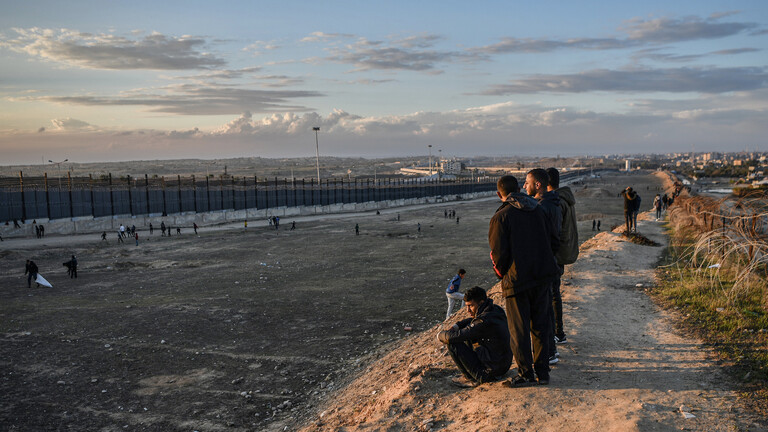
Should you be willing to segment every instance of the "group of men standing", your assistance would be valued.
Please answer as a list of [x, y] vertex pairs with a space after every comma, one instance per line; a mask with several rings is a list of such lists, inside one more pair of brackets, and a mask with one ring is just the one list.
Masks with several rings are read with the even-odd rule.
[[[448, 350], [463, 375], [458, 384], [475, 385], [496, 380], [508, 371], [514, 357], [517, 367], [517, 375], [502, 384], [509, 387], [521, 387], [536, 384], [547, 385], [550, 379], [550, 365], [558, 361], [555, 343], [567, 343], [563, 327], [560, 281], [565, 265], [573, 263], [578, 256], [578, 237], [574, 207], [575, 199], [569, 187], [559, 187], [559, 173], [555, 168], [543, 169], [537, 168], [527, 173], [523, 194], [516, 178], [510, 175], [501, 177], [497, 183], [497, 195], [502, 203], [491, 219], [488, 234], [493, 268], [501, 283], [506, 309], [506, 326], [498, 324], [505, 312], [491, 301], [481, 287], [474, 287], [467, 291], [463, 299], [471, 317], [438, 334], [438, 339], [448, 345]], [[473, 350], [473, 343], [480, 344]]]

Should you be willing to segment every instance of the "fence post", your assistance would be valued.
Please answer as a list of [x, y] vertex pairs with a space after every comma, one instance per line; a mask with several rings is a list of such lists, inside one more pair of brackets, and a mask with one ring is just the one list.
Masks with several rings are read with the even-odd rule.
[[220, 192], [221, 210], [223, 211], [225, 207], [224, 206], [224, 175], [220, 173]]
[[315, 203], [314, 190], [314, 178], [311, 178], [310, 184], [311, 190], [311, 204], [314, 208]]
[[148, 180], [148, 174], [145, 173], [145, 188], [146, 208], [146, 212], [148, 216], [151, 214], [150, 201], [149, 185]]
[[110, 214], [113, 219], [115, 215], [114, 210], [114, 206], [113, 189], [112, 176], [111, 171], [108, 175], [108, 182], [110, 197]]
[[193, 208], [195, 213], [199, 212], [198, 211], [197, 200], [197, 192], [196, 179], [194, 174], [191, 175], [192, 182], [193, 202]]
[[19, 171], [19, 177], [21, 194], [22, 210], [22, 222], [23, 224], [26, 219], [26, 209], [24, 192], [23, 175], [22, 171]]
[[177, 175], [178, 189], [178, 209], [179, 213], [183, 213], [182, 202], [181, 184], [181, 180], [180, 175]]
[[297, 197], [296, 186], [296, 181], [295, 177], [292, 176], [292, 181], [293, 197], [293, 201], [294, 207], [298, 207]]
[[[47, 173], [44, 173], [44, 182], [46, 201], [46, 211], [47, 217], [50, 221], [51, 216], [50, 207], [49, 189]], [[93, 203], [93, 196], [91, 192], [92, 200]]]
[[258, 177], [254, 175], [254, 187], [253, 185], [254, 193], [254, 200], [251, 207], [257, 210], [259, 209], [259, 205], [258, 186]]
[[132, 216], [134, 214], [133, 209], [131, 181], [131, 176], [127, 174], [128, 199], [129, 197], [129, 212]]
[[247, 178], [244, 174], [243, 179], [243, 204], [245, 212], [247, 219], [248, 211], [247, 213], [248, 208], [247, 195]]
[[206, 175], [206, 195], [207, 201], [206, 199], [207, 206], [206, 211], [211, 211], [210, 186], [209, 177], [210, 176]]
[[269, 179], [265, 177], [265, 207], [267, 211], [267, 215], [268, 214], [269, 206]]
[[161, 176], [162, 198], [163, 196], [163, 209], [162, 216], [167, 217], [167, 213], [166, 194], [166, 185], [164, 176]]
[[[96, 217], [95, 212], [95, 203], [93, 189], [93, 179], [91, 174], [89, 174], [89, 185], [90, 189], [91, 205], [91, 213], [92, 217]], [[47, 189], [47, 184], [46, 185], [46, 191]], [[47, 178], [46, 177], [46, 181], [47, 183]]]

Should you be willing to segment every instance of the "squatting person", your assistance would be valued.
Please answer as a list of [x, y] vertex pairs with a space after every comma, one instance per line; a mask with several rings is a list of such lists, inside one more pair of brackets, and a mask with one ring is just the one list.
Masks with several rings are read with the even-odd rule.
[[509, 343], [510, 336], [506, 322], [504, 310], [487, 297], [486, 290], [477, 286], [468, 290], [464, 297], [466, 307], [471, 317], [458, 322], [449, 329], [438, 333], [438, 339], [446, 345], [453, 360], [464, 376], [454, 380], [457, 385], [464, 387], [470, 387], [496, 380], [507, 372], [511, 365], [513, 356]]
[[464, 300], [464, 293], [459, 292], [461, 283], [465, 276], [466, 272], [463, 268], [459, 269], [457, 273], [450, 282], [446, 290], [446, 295], [448, 302], [448, 307], [446, 315], [446, 320], [450, 317], [453, 312], [454, 306], [457, 300]]

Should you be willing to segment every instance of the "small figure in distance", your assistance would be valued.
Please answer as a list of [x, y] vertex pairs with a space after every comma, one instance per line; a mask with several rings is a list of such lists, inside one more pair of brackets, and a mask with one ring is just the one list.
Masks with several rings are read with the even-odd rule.
[[150, 235], [152, 235], [154, 230], [153, 224], [150, 221], [149, 225], [149, 229]]
[[597, 223], [597, 231], [600, 231], [601, 227], [601, 220], [598, 220]]
[[[448, 302], [448, 307], [446, 315], [446, 320], [452, 315], [454, 306], [456, 302], [456, 300], [460, 300], [464, 301], [464, 294], [460, 292], [460, 286], [462, 281], [465, 276], [466, 272], [463, 268], [460, 268], [457, 273], [452, 279], [449, 284], [446, 290], [446, 295]], [[463, 302], [462, 305], [463, 308]]]
[[295, 230], [296, 226], [295, 220], [294, 222], [293, 220], [291, 226], [290, 230]]
[[101, 239], [102, 241], [106, 241], [107, 234], [106, 231], [103, 231], [102, 236], [101, 234]]
[[118, 237], [118, 242], [120, 243], [124, 243], [122, 234], [118, 231], [117, 233]]
[[197, 236], [198, 232], [198, 225], [195, 223], [193, 223], [194, 234], [195, 233]]
[[421, 230], [421, 224], [419, 223], [417, 223], [417, 232], [419, 232], [420, 234]]
[[355, 227], [355, 231], [356, 235], [359, 235], [359, 224], [356, 223]]
[[176, 234], [179, 235], [181, 234], [181, 228], [177, 226], [176, 229]]
[[596, 221], [597, 220], [593, 219], [592, 224], [592, 231], [595, 231], [596, 229]]
[[76, 258], [75, 255], [72, 255], [70, 260], [64, 263], [64, 265], [68, 268], [67, 272], [71, 279], [72, 278], [77, 278], [77, 267], [78, 263]]
[[139, 246], [139, 235], [138, 233], [134, 233], [135, 240], [136, 246]]
[[[449, 329], [438, 333], [438, 340], [446, 345], [451, 356], [463, 376], [453, 380], [454, 384], [461, 387], [474, 387], [481, 384], [495, 381], [509, 370], [513, 357], [509, 342], [510, 338], [504, 310], [487, 297], [485, 290], [477, 286], [469, 289], [464, 297], [467, 310], [471, 317], [458, 322]], [[478, 348], [473, 348], [476, 343]]]

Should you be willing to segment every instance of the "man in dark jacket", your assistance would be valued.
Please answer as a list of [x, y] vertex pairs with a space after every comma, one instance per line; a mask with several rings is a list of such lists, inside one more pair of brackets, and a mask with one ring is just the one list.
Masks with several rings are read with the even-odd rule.
[[639, 209], [640, 205], [639, 204], [640, 200], [638, 194], [630, 187], [628, 187], [618, 194], [624, 198], [624, 211], [626, 227], [626, 233], [632, 232], [633, 228], [636, 232], [636, 213]]
[[[550, 232], [557, 232], [557, 242], [550, 244], [553, 255], [557, 254], [560, 247], [560, 234], [562, 218], [562, 211], [560, 205], [560, 198], [556, 192], [548, 190], [549, 182], [549, 174], [543, 169], [537, 168], [528, 172], [525, 181], [524, 188], [528, 195], [533, 197], [537, 200], [544, 211]], [[551, 333], [548, 338], [551, 342], [547, 354], [550, 366], [559, 362], [559, 355], [556, 350], [555, 343], [554, 325], [550, 326]], [[548, 290], [548, 304], [553, 304], [553, 292], [554, 288], [551, 284]], [[549, 319], [553, 324], [555, 321], [554, 310], [550, 307], [548, 310]]]
[[[510, 337], [503, 309], [488, 299], [485, 290], [477, 286], [468, 290], [465, 295], [464, 300], [471, 317], [458, 322], [449, 329], [438, 333], [438, 339], [446, 345], [452, 358], [463, 375], [465, 379], [453, 380], [458, 386], [468, 387], [494, 381], [509, 370], [513, 357], [509, 343]], [[477, 344], [477, 348], [473, 348], [473, 344]]]
[[[557, 193], [560, 199], [560, 206], [562, 219], [560, 233], [560, 246], [555, 256], [561, 275], [564, 271], [564, 265], [575, 263], [579, 253], [577, 222], [575, 214], [575, 198], [570, 188], [566, 186], [560, 187], [560, 178], [558, 170], [554, 168], [548, 168], [549, 181], [548, 190]], [[561, 284], [560, 277], [553, 282], [553, 304], [555, 340], [556, 343], [566, 343], [567, 339], [564, 332], [563, 319], [562, 299], [560, 290]]]
[[[31, 260], [27, 260], [25, 268], [25, 275], [29, 274], [28, 275], [28, 288], [31, 288], [31, 281], [36, 280], [39, 270], [37, 265]], [[39, 287], [39, 284], [35, 285]]]
[[[490, 221], [489, 236], [492, 263], [497, 276], [501, 279], [502, 289], [506, 299], [507, 320], [511, 337], [510, 343], [518, 368], [518, 376], [503, 384], [507, 386], [518, 387], [535, 383], [535, 370], [540, 384], [549, 384], [548, 348], [552, 341], [548, 340], [551, 324], [548, 311], [552, 307], [548, 302], [550, 285], [559, 275], [559, 269], [555, 261], [551, 245], [560, 241], [554, 233], [550, 232], [543, 209], [533, 197], [519, 193], [518, 181], [512, 176], [502, 176], [497, 183], [497, 194], [503, 202]], [[533, 354], [531, 350], [533, 340]]]

